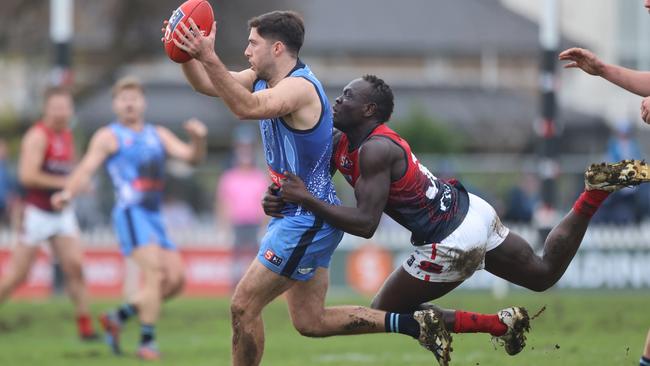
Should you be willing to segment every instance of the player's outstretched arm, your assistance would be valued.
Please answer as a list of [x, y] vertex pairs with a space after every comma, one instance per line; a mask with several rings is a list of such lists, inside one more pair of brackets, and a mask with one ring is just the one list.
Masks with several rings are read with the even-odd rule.
[[167, 153], [167, 154], [176, 159], [182, 160], [194, 165], [199, 164], [205, 156], [206, 150], [206, 143], [207, 129], [204, 123], [197, 119], [190, 119], [184, 123], [184, 128], [190, 137], [190, 143], [186, 143], [181, 140], [167, 128], [162, 126], [157, 126], [156, 128]]
[[21, 142], [21, 150], [18, 171], [19, 179], [22, 185], [33, 188], [60, 189], [64, 187], [66, 177], [61, 175], [56, 175], [47, 173], [41, 170], [47, 146], [47, 138], [44, 132], [38, 129], [31, 128]]
[[86, 187], [90, 179], [107, 158], [117, 150], [117, 141], [112, 131], [107, 127], [103, 127], [94, 134], [92, 138], [88, 149], [78, 165], [67, 180], [62, 190], [54, 194], [51, 198], [51, 203], [55, 208], [60, 209], [67, 205], [76, 195]]
[[[213, 86], [211, 81], [202, 65], [196, 60], [193, 59], [180, 65], [187, 80], [194, 90], [200, 93], [210, 96], [219, 97], [217, 90]], [[247, 69], [240, 72], [231, 71], [230, 73], [233, 78], [243, 86], [248, 89], [251, 90], [256, 77], [254, 71]], [[168, 22], [168, 20], [164, 20], [161, 30], [163, 37], [161, 38], [161, 42], [165, 42], [165, 34]]]
[[644, 97], [650, 95], [650, 72], [641, 71], [629, 69], [618, 65], [604, 63], [594, 54], [588, 50], [580, 48], [571, 48], [564, 51], [559, 54], [559, 59], [565, 61], [569, 61], [569, 63], [564, 65], [564, 68], [579, 68], [592, 75], [599, 76], [631, 92]]
[[[199, 33], [193, 34], [186, 25], [181, 22], [175, 31], [182, 42], [175, 39], [173, 41], [177, 47], [186, 52], [202, 64], [216, 92], [239, 120], [273, 118], [293, 113], [314, 99], [315, 92], [313, 86], [307, 81], [301, 78], [285, 78], [272, 88], [254, 93], [250, 92], [253, 86], [251, 81], [251, 88], [246, 88], [234, 78], [214, 51], [214, 44], [216, 25], [213, 25], [211, 33], [205, 37]], [[196, 27], [194, 21], [190, 18], [190, 26]]]
[[[186, 78], [194, 90], [202, 94], [215, 97], [220, 97], [218, 90], [214, 86], [204, 67], [199, 61], [194, 59], [182, 64], [182, 69]], [[253, 83], [256, 78], [255, 72], [250, 69], [247, 69], [239, 72], [229, 71], [230, 75], [241, 85], [248, 90], [252, 90]]]
[[[275, 87], [262, 90], [252, 93], [248, 92], [240, 94], [239, 102], [235, 97], [226, 103], [239, 119], [244, 120], [254, 120], [281, 117], [296, 112], [302, 108], [315, 102], [319, 105], [313, 109], [313, 115], [305, 120], [312, 121], [317, 120], [321, 110], [320, 101], [312, 83], [302, 78], [296, 77], [288, 77], [280, 81]], [[292, 127], [299, 129], [307, 129], [314, 126], [308, 125], [302, 126], [296, 118]]]
[[316, 198], [306, 190], [302, 181], [296, 176], [290, 173], [287, 174], [287, 179], [282, 183], [281, 196], [283, 200], [299, 204], [306, 208], [332, 225], [348, 233], [366, 238], [372, 237], [380, 221], [382, 213], [388, 198], [391, 183], [390, 164], [386, 163], [391, 161], [389, 141], [382, 139], [374, 139], [365, 143], [361, 149], [359, 157], [360, 174], [355, 186], [356, 207], [337, 206], [328, 204]]

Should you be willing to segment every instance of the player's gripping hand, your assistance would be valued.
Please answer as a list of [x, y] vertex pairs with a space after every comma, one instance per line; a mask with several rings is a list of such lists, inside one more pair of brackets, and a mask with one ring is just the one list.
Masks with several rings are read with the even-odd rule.
[[70, 193], [66, 191], [58, 191], [53, 194], [50, 199], [52, 207], [56, 210], [61, 210], [67, 206], [70, 203], [71, 197]]
[[200, 28], [196, 24], [192, 18], [188, 20], [192, 29], [191, 30], [181, 21], [174, 31], [178, 36], [178, 41], [175, 37], [173, 41], [176, 46], [187, 53], [194, 58], [200, 61], [204, 60], [212, 54], [216, 54], [214, 50], [216, 30], [216, 21], [214, 22], [209, 35], [205, 36], [200, 32], [192, 31]]
[[198, 139], [204, 139], [207, 134], [207, 128], [205, 124], [201, 121], [195, 118], [191, 118], [185, 122], [183, 126], [184, 128], [191, 138]]
[[285, 202], [282, 198], [278, 196], [278, 187], [273, 183], [269, 185], [262, 200], [262, 206], [265, 214], [272, 217], [281, 218], [283, 217], [282, 212], [283, 207], [285, 206]]
[[167, 21], [169, 20], [164, 20], [163, 23], [163, 27], [161, 29], [162, 36], [161, 38], [161, 42], [164, 43], [165, 41], [166, 29], [169, 22]]
[[564, 65], [564, 68], [579, 68], [592, 75], [599, 76], [603, 76], [605, 65], [597, 56], [587, 49], [579, 48], [571, 48], [564, 51], [559, 54], [559, 60], [566, 61], [572, 61]]
[[165, 20], [167, 19], [163, 20], [163, 26], [164, 27], [160, 28], [160, 32], [162, 33], [162, 37], [160, 37], [160, 42], [165, 43], [165, 36], [167, 32], [167, 24], [169, 24], [169, 20]]
[[646, 97], [642, 100], [641, 107], [641, 117], [646, 124], [650, 124], [650, 97]]
[[281, 182], [280, 196], [284, 201], [293, 203], [297, 204], [301, 204], [311, 198], [311, 194], [306, 188], [303, 182], [300, 177], [290, 172], [284, 172], [285, 177]]

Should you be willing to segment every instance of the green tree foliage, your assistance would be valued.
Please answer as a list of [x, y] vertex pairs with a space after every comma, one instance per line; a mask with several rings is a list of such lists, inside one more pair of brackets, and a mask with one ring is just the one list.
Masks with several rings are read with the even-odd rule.
[[413, 151], [419, 153], [439, 153], [444, 154], [455, 153], [463, 151], [466, 145], [466, 141], [465, 134], [442, 121], [429, 114], [420, 106], [415, 105], [411, 109], [410, 113], [404, 118], [399, 119], [395, 121], [394, 128], [402, 137], [408, 141]]

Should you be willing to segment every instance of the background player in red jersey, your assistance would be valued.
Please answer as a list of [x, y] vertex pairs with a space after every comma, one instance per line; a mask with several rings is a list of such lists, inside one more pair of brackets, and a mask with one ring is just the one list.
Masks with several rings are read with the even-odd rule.
[[[477, 270], [482, 268], [515, 284], [537, 291], [544, 291], [556, 283], [565, 271], [578, 249], [591, 217], [610, 192], [597, 189], [593, 179], [586, 183], [587, 188], [568, 214], [552, 231], [546, 239], [543, 256], [537, 256], [525, 240], [502, 225], [494, 209], [479, 197], [465, 191], [460, 183], [440, 181], [417, 161], [407, 142], [385, 125], [393, 111], [393, 95], [389, 86], [376, 76], [368, 75], [349, 83], [334, 104], [334, 125], [343, 133], [335, 137], [335, 150], [332, 163], [355, 188], [356, 207], [349, 207], [329, 205], [312, 197], [297, 176], [289, 174], [283, 182], [279, 197], [267, 194], [265, 198], [265, 212], [276, 216], [283, 200], [302, 205], [335, 226], [349, 233], [368, 238], [374, 235], [383, 211], [412, 232], [413, 253], [386, 281], [373, 301], [372, 307], [393, 312], [407, 312], [419, 308], [422, 304], [440, 297], [457, 287]], [[447, 329], [458, 333], [477, 332], [490, 333], [503, 343], [508, 354], [516, 354], [524, 348], [524, 332], [528, 327], [528, 316], [522, 308], [503, 309], [497, 314], [478, 314], [461, 311], [441, 310]], [[631, 168], [647, 172], [647, 168], [635, 161]], [[619, 189], [622, 185], [607, 186], [608, 191]], [[610, 184], [620, 178], [609, 176]]]
[[52, 88], [46, 92], [42, 120], [34, 124], [27, 132], [22, 140], [19, 167], [19, 179], [25, 190], [25, 205], [23, 223], [19, 237], [19, 241], [12, 251], [11, 264], [7, 272], [0, 280], [0, 302], [4, 302], [13, 290], [25, 280], [36, 258], [41, 243], [48, 242], [65, 275], [67, 292], [76, 309], [79, 336], [85, 340], [96, 339], [88, 309], [87, 297], [82, 268], [82, 250], [79, 239], [79, 231], [73, 208], [68, 208], [62, 211], [55, 210], [50, 203], [50, 195], [63, 187], [68, 174], [73, 168], [75, 156], [73, 139], [69, 124], [74, 112], [73, 100], [70, 92], [62, 88]]

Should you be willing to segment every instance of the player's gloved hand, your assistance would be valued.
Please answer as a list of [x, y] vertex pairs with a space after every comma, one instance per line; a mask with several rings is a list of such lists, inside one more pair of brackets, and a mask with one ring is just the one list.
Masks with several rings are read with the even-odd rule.
[[278, 194], [279, 189], [273, 182], [268, 188], [262, 200], [262, 206], [265, 214], [269, 216], [278, 218], [282, 218], [283, 216], [281, 212], [284, 206], [285, 206], [285, 202]]
[[65, 191], [58, 191], [53, 194], [50, 199], [52, 205], [54, 209], [59, 210], [61, 210], [66, 207], [69, 203], [71, 199], [71, 196], [69, 192]]
[[281, 182], [280, 196], [284, 201], [293, 203], [297, 204], [301, 204], [307, 200], [311, 197], [311, 193], [307, 190], [301, 178], [290, 172], [284, 172], [285, 177]]
[[646, 124], [650, 124], [650, 97], [646, 97], [642, 100], [641, 107], [641, 117]]
[[579, 68], [592, 75], [598, 76], [602, 76], [605, 69], [605, 65], [597, 56], [587, 49], [579, 48], [571, 48], [564, 51], [559, 54], [559, 60], [568, 61], [572, 61], [569, 63], [564, 65], [564, 68]]
[[207, 134], [207, 128], [205, 124], [201, 121], [195, 118], [193, 118], [186, 121], [183, 126], [187, 133], [193, 138], [200, 139], [204, 139]]

